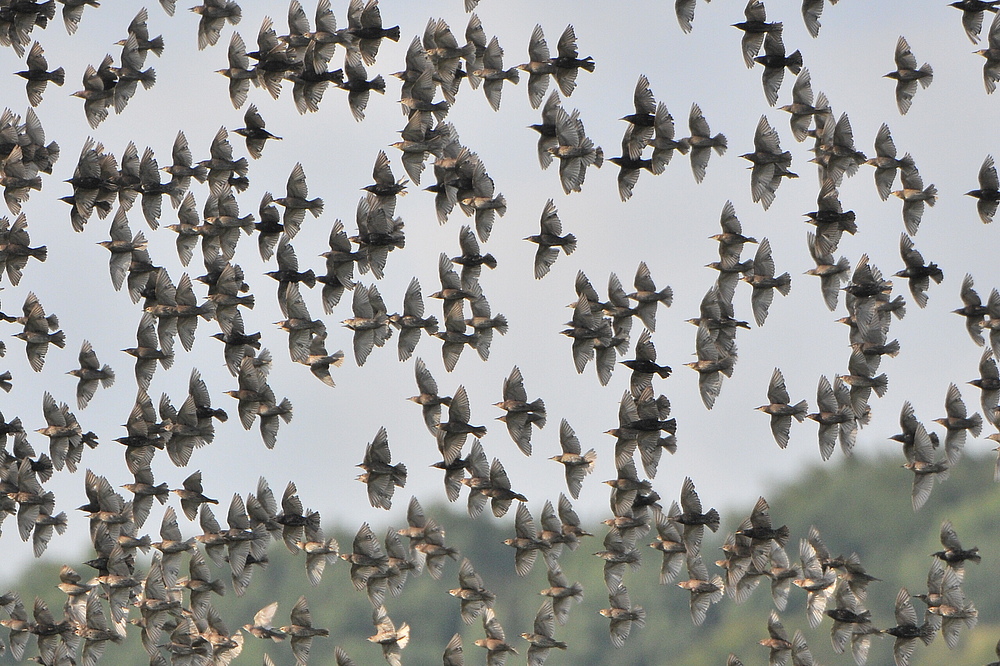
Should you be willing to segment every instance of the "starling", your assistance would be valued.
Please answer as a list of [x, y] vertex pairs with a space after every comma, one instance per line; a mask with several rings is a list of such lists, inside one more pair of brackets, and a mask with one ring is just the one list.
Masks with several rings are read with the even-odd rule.
[[643, 628], [645, 624], [645, 610], [640, 606], [632, 606], [628, 592], [624, 586], [620, 586], [609, 593], [610, 608], [601, 609], [599, 613], [610, 620], [610, 633], [612, 645], [617, 648], [623, 647], [631, 631], [633, 623], [639, 628]]
[[917, 81], [924, 88], [929, 86], [933, 78], [933, 70], [930, 65], [926, 63], [918, 68], [917, 61], [904, 37], [900, 36], [896, 44], [894, 57], [897, 70], [885, 75], [886, 78], [891, 78], [897, 81], [895, 96], [900, 114], [905, 115], [909, 109], [914, 95], [917, 89]]
[[367, 484], [370, 503], [374, 507], [379, 508], [390, 509], [394, 487], [404, 487], [406, 480], [406, 468], [403, 462], [392, 466], [386, 430], [382, 426], [372, 442], [367, 445], [363, 462], [357, 465], [367, 472], [357, 478]]
[[540, 222], [542, 231], [537, 235], [530, 236], [524, 239], [536, 243], [538, 248], [535, 254], [534, 265], [534, 273], [535, 279], [540, 279], [547, 275], [558, 256], [560, 247], [567, 256], [575, 251], [577, 242], [575, 235], [571, 234], [562, 235], [562, 225], [555, 206], [553, 200], [549, 199], [543, 209]]
[[64, 69], [60, 67], [48, 72], [48, 64], [41, 46], [36, 40], [30, 49], [26, 60], [27, 70], [15, 73], [26, 80], [26, 87], [28, 99], [32, 107], [38, 106], [49, 81], [58, 86], [62, 86], [65, 79]]
[[744, 10], [746, 21], [732, 25], [743, 31], [742, 46], [743, 57], [747, 68], [752, 68], [754, 64], [754, 59], [759, 52], [764, 40], [765, 35], [771, 32], [780, 32], [783, 26], [781, 22], [770, 23], [766, 22], [766, 11], [762, 0], [749, 0]]
[[794, 405], [789, 404], [789, 397], [781, 371], [776, 367], [770, 380], [767, 392], [769, 403], [756, 409], [770, 415], [772, 435], [781, 449], [787, 448], [790, 427], [792, 416], [801, 423], [804, 419], [808, 409], [807, 402], [803, 400]]
[[988, 32], [988, 48], [976, 51], [976, 53], [984, 57], [986, 61], [983, 67], [983, 75], [985, 88], [988, 94], [992, 94], [996, 88], [997, 81], [1000, 81], [1000, 13], [995, 15]]
[[533, 666], [542, 666], [546, 660], [550, 649], [557, 648], [565, 651], [568, 647], [565, 642], [554, 640], [555, 618], [552, 599], [545, 599], [535, 616], [532, 633], [523, 632], [520, 636], [531, 643], [527, 653], [528, 665]]
[[596, 454], [592, 448], [583, 455], [579, 440], [574, 431], [567, 421], [563, 419], [560, 425], [560, 443], [563, 453], [549, 459], [564, 464], [567, 486], [573, 498], [577, 500], [582, 486], [583, 478], [593, 470], [596, 459]]
[[980, 218], [984, 224], [991, 223], [1000, 202], [1000, 185], [992, 156], [988, 155], [981, 166], [978, 175], [979, 189], [967, 192], [966, 195], [977, 199], [977, 208]]
[[79, 379], [77, 390], [78, 407], [83, 410], [95, 393], [98, 383], [106, 389], [114, 383], [115, 376], [113, 370], [106, 364], [101, 366], [91, 345], [88, 341], [84, 340], [79, 355], [80, 368], [66, 373], [75, 376]]
[[503, 401], [494, 404], [506, 412], [505, 416], [499, 418], [505, 421], [510, 436], [525, 455], [530, 455], [531, 451], [530, 435], [532, 422], [540, 429], [545, 426], [546, 418], [544, 402], [540, 398], [529, 402], [523, 383], [523, 378], [519, 369], [515, 366], [508, 377], [504, 380], [503, 389]]
[[797, 76], [802, 68], [802, 55], [798, 50], [786, 56], [785, 48], [781, 37], [781, 31], [768, 31], [762, 44], [766, 55], [754, 57], [754, 61], [762, 65], [764, 69], [762, 76], [762, 81], [766, 100], [771, 107], [775, 105], [786, 68]]

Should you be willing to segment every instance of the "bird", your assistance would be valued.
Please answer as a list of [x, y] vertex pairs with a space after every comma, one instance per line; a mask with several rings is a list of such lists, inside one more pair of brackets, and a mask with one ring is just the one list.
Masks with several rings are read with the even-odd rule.
[[786, 52], [781, 36], [781, 31], [768, 31], [765, 36], [763, 44], [765, 55], [755, 57], [753, 61], [763, 66], [762, 82], [766, 99], [771, 107], [776, 104], [778, 95], [786, 68], [795, 75], [799, 74], [802, 68], [802, 55], [798, 50], [786, 56]]
[[983, 68], [984, 85], [988, 94], [992, 94], [996, 88], [996, 84], [1000, 79], [1000, 17], [1000, 13], [994, 15], [994, 18], [990, 25], [988, 32], [988, 48], [976, 51], [976, 53], [984, 57], [985, 61]]
[[922, 88], [928, 87], [933, 79], [933, 69], [929, 64], [925, 63], [918, 68], [917, 61], [904, 37], [900, 36], [896, 44], [894, 56], [897, 69], [883, 76], [897, 81], [895, 95], [898, 109], [901, 115], [905, 115], [911, 106], [913, 97], [916, 91], [918, 80]]
[[234, 132], [244, 137], [246, 142], [247, 149], [253, 159], [258, 159], [262, 156], [262, 151], [267, 140], [281, 140], [282, 138], [272, 134], [265, 129], [265, 123], [258, 111], [256, 105], [251, 104], [247, 109], [244, 115], [244, 119], [245, 127], [235, 129]]
[[727, 139], [723, 134], [719, 133], [713, 136], [707, 122], [699, 105], [694, 102], [689, 115], [689, 130], [691, 134], [686, 140], [690, 148], [690, 157], [692, 170], [696, 182], [700, 183], [704, 180], [710, 156], [713, 148], [718, 155], [723, 155], [728, 147]]
[[503, 381], [503, 400], [493, 405], [505, 411], [505, 415], [497, 418], [504, 421], [511, 437], [523, 454], [530, 455], [531, 451], [531, 425], [541, 428], [546, 424], [546, 414], [544, 402], [541, 398], [529, 401], [524, 387], [522, 374], [518, 367], [514, 366], [509, 376]]
[[927, 303], [926, 291], [931, 280], [939, 284], [943, 279], [943, 272], [934, 262], [924, 265], [924, 260], [920, 252], [915, 249], [912, 239], [904, 233], [900, 236], [900, 253], [907, 268], [893, 274], [897, 277], [907, 278], [911, 294], [919, 307], [924, 308]]
[[78, 407], [83, 410], [92, 398], [99, 384], [105, 388], [109, 387], [114, 384], [115, 376], [113, 370], [106, 364], [101, 366], [91, 344], [87, 340], [83, 340], [79, 355], [80, 369], [71, 370], [67, 373], [78, 378], [77, 397]]
[[554, 201], [550, 198], [543, 208], [540, 221], [541, 230], [539, 234], [530, 236], [523, 239], [535, 243], [539, 246], [535, 253], [534, 264], [534, 279], [540, 279], [547, 275], [558, 256], [560, 247], [566, 255], [572, 254], [577, 246], [577, 240], [575, 234], [562, 235], [562, 225]]
[[640, 606], [633, 606], [626, 588], [622, 585], [609, 592], [609, 608], [600, 609], [599, 613], [610, 620], [610, 634], [612, 645], [617, 648], [623, 647], [631, 632], [633, 624], [638, 628], [644, 628], [646, 615], [645, 610]]
[[42, 96], [49, 81], [58, 86], [63, 86], [65, 79], [65, 70], [61, 67], [48, 71], [48, 63], [41, 46], [37, 41], [33, 43], [26, 59], [27, 70], [14, 73], [26, 80], [26, 88], [28, 100], [32, 107], [38, 106], [42, 100]]
[[932, 184], [924, 187], [923, 180], [915, 166], [910, 169], [901, 169], [900, 174], [902, 189], [890, 193], [902, 200], [902, 213], [905, 229], [911, 235], [916, 235], [924, 212], [925, 204], [933, 207], [937, 198], [937, 188]]
[[992, 156], [987, 155], [978, 172], [979, 189], [969, 191], [965, 195], [977, 198], [977, 208], [981, 221], [985, 224], [991, 223], [1000, 202], [1000, 184]]
[[783, 27], [781, 22], [767, 23], [766, 18], [766, 10], [764, 4], [761, 0], [749, 0], [744, 10], [746, 20], [732, 25], [744, 32], [742, 40], [742, 51], [746, 68], [752, 68], [754, 64], [754, 59], [757, 55], [763, 43], [765, 35], [771, 32], [781, 32]]
[[391, 509], [394, 488], [405, 486], [407, 473], [405, 464], [401, 463], [393, 465], [388, 443], [388, 437], [385, 428], [381, 427], [372, 441], [366, 447], [364, 461], [357, 466], [366, 471], [357, 478], [367, 485], [370, 504], [376, 508]]

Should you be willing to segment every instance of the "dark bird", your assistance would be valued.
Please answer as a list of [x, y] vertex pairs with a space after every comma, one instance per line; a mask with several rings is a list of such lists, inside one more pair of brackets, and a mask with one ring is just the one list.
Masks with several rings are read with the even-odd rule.
[[915, 249], [912, 239], [904, 233], [900, 236], [900, 253], [907, 268], [893, 274], [897, 277], [907, 278], [909, 285], [910, 291], [917, 305], [922, 308], [926, 306], [927, 300], [926, 291], [932, 278], [936, 284], [943, 280], [943, 271], [933, 262], [925, 265], [924, 260], [920, 252]]
[[895, 95], [900, 114], [905, 116], [911, 105], [912, 99], [917, 89], [917, 81], [924, 88], [929, 86], [933, 78], [933, 70], [927, 62], [918, 68], [917, 61], [904, 37], [900, 36], [896, 44], [894, 57], [897, 70], [886, 74], [885, 77], [897, 80]]
[[970, 549], [964, 549], [950, 520], [945, 520], [941, 527], [940, 540], [945, 549], [931, 554], [943, 561], [960, 575], [964, 575], [964, 562], [969, 561], [980, 563], [981, 559], [978, 547], [974, 547]]
[[958, 0], [958, 1], [947, 3], [951, 6], [962, 11], [962, 23], [966, 33], [970, 40], [974, 44], [979, 42], [984, 12], [990, 11], [997, 15], [999, 3], [995, 0]]
[[633, 394], [638, 395], [647, 387], [651, 385], [654, 374], [662, 378], [668, 378], [672, 371], [670, 367], [658, 365], [656, 361], [657, 357], [655, 347], [652, 342], [648, 329], [643, 331], [636, 344], [635, 351], [636, 358], [620, 362], [633, 371], [630, 380], [630, 388]]
[[480, 277], [483, 264], [492, 270], [496, 268], [498, 262], [491, 253], [482, 254], [478, 240], [468, 225], [463, 225], [459, 234], [459, 241], [462, 255], [458, 257], [451, 257], [452, 262], [463, 266], [461, 278], [462, 283], [470, 283]]
[[580, 69], [590, 72], [594, 72], [595, 64], [592, 57], [579, 58], [576, 35], [572, 25], [568, 25], [560, 36], [557, 46], [558, 57], [550, 59], [555, 68], [552, 73], [563, 95], [567, 97], [571, 96], [575, 89], [577, 74]]
[[894, 637], [893, 652], [894, 661], [897, 666], [908, 666], [915, 650], [917, 640], [921, 641], [925, 646], [931, 643], [936, 633], [936, 628], [931, 615], [922, 624], [918, 624], [918, 617], [906, 588], [901, 588], [895, 600], [894, 611], [896, 625], [882, 631]]
[[635, 112], [624, 116], [621, 120], [628, 122], [629, 126], [626, 132], [626, 139], [628, 143], [628, 156], [633, 159], [639, 159], [644, 149], [652, 140], [657, 106], [646, 75], [640, 75], [633, 96]]
[[703, 514], [702, 504], [690, 477], [686, 477], [682, 486], [680, 500], [683, 511], [675, 515], [668, 514], [668, 519], [684, 526], [683, 533], [683, 542], [690, 557], [699, 553], [704, 532], [706, 525], [713, 533], [718, 530], [720, 523], [719, 513], [714, 508]]
[[984, 413], [990, 421], [994, 421], [997, 410], [997, 405], [1000, 400], [1000, 372], [997, 367], [992, 348], [987, 348], [980, 359], [979, 366], [980, 377], [967, 383], [974, 386], [981, 390], [981, 405]]
[[14, 73], [26, 80], [26, 89], [29, 102], [33, 107], [39, 104], [48, 82], [51, 82], [58, 86], [62, 86], [65, 79], [64, 69], [60, 67], [48, 72], [48, 64], [41, 46], [38, 42], [34, 42], [29, 52], [26, 60], [27, 70]]
[[255, 105], [251, 104], [244, 115], [244, 119], [245, 127], [238, 128], [233, 131], [245, 138], [247, 149], [253, 159], [259, 159], [267, 139], [278, 140], [282, 138], [272, 134], [265, 129], [265, 123], [263, 119], [260, 115]]
[[744, 32], [742, 40], [742, 50], [745, 63], [748, 69], [753, 67], [755, 58], [759, 52], [763, 43], [765, 34], [772, 32], [780, 32], [783, 26], [781, 22], [770, 23], [766, 22], [766, 11], [762, 0], [749, 0], [744, 10], [746, 20], [732, 25]]
[[571, 234], [562, 235], [562, 225], [553, 200], [549, 199], [543, 209], [540, 221], [541, 229], [539, 234], [524, 238], [538, 245], [534, 261], [534, 273], [535, 279], [540, 279], [547, 275], [559, 254], [560, 247], [567, 256], [575, 251], [577, 242], [575, 235]]
[[763, 66], [762, 83], [765, 95], [769, 105], [774, 106], [777, 101], [778, 93], [783, 80], [784, 72], [786, 68], [795, 75], [799, 74], [802, 68], [802, 54], [797, 50], [787, 56], [781, 35], [781, 31], [768, 31], [762, 44], [766, 55], [754, 57], [754, 61]]
[[540, 165], [543, 170], [548, 168], [551, 164], [553, 157], [552, 149], [556, 149], [559, 144], [557, 137], [557, 122], [563, 111], [559, 94], [553, 90], [542, 109], [542, 123], [527, 126], [538, 132], [537, 153]]
[[966, 274], [962, 284], [960, 293], [963, 303], [963, 307], [952, 311], [964, 317], [968, 333], [974, 342], [979, 346], [983, 346], [984, 342], [982, 325], [988, 312], [987, 306], [983, 305], [982, 300], [974, 288], [974, 282], [971, 274]]
[[382, 38], [387, 38], [393, 41], [398, 41], [400, 37], [400, 30], [398, 26], [388, 28], [384, 27], [377, 0], [351, 0], [348, 10], [348, 26], [345, 31], [357, 40], [355, 47], [368, 66], [374, 64]]
[[[377, 75], [372, 79], [368, 81], [367, 72], [360, 58], [349, 52], [345, 61], [344, 72], [347, 80], [335, 82], [338, 87], [348, 92], [348, 104], [354, 118], [359, 122], [363, 120], [372, 89], [382, 95], [385, 91], [385, 81], [381, 75]], [[419, 181], [410, 174], [415, 183]]]
[[985, 225], [991, 223], [1000, 202], [1000, 184], [992, 156], [988, 154], [980, 168], [978, 176], [979, 184], [979, 189], [967, 192], [966, 195], [977, 199], [977, 208], [980, 218]]

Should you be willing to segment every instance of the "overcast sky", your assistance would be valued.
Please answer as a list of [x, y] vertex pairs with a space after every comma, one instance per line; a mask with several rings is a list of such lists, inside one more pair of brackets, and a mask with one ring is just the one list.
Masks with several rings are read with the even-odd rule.
[[[574, 24], [582, 56], [593, 55], [597, 71], [580, 73], [577, 91], [562, 105], [579, 109], [588, 133], [610, 158], [618, 154], [636, 80], [643, 73], [685, 137], [691, 102], [698, 102], [713, 130], [728, 136], [729, 152], [712, 156], [704, 182], [696, 185], [686, 158], [677, 155], [661, 176], [642, 173], [630, 202], [618, 200], [615, 165], [589, 172], [581, 193], [563, 195], [556, 168], [539, 169], [531, 124], [541, 121], [526, 99], [526, 81], [505, 88], [499, 113], [491, 110], [482, 92], [463, 86], [449, 118], [467, 147], [479, 154], [509, 206], [485, 247], [500, 263], [480, 279], [494, 312], [508, 316], [510, 333], [495, 337], [488, 364], [467, 349], [453, 373], [444, 370], [438, 341], [424, 337], [413, 354], [426, 360], [444, 395], [466, 386], [475, 424], [487, 424], [486, 453], [503, 460], [515, 489], [528, 495], [533, 512], [565, 489], [562, 467], [545, 459], [558, 453], [558, 422], [565, 417], [599, 460], [576, 505], [587, 518], [607, 518], [607, 495], [601, 481], [615, 476], [610, 435], [630, 373], [620, 367], [602, 388], [592, 367], [575, 373], [568, 339], [558, 334], [570, 317], [576, 271], [584, 271], [603, 297], [611, 271], [629, 288], [638, 262], [646, 261], [658, 286], [673, 287], [674, 305], [659, 312], [653, 342], [674, 375], [653, 385], [672, 401], [679, 451], [662, 462], [653, 486], [666, 500], [677, 496], [684, 476], [692, 476], [706, 505], [750, 509], [756, 497], [819, 459], [814, 423], [793, 424], [789, 449], [779, 451], [757, 406], [763, 404], [773, 367], [781, 367], [793, 402], [805, 398], [814, 409], [818, 377], [847, 373], [848, 331], [824, 305], [807, 248], [803, 213], [815, 210], [818, 182], [808, 145], [794, 142], [785, 113], [766, 104], [758, 68], [746, 70], [741, 56], [738, 2], [698, 3], [692, 34], [682, 33], [667, 2], [632, 2], [625, 11], [598, 3], [484, 1], [477, 11], [488, 35], [498, 35], [508, 67], [526, 61], [528, 38], [538, 22], [553, 49], [567, 23]], [[926, 184], [935, 183], [941, 198], [924, 216], [915, 246], [946, 275], [922, 311], [912, 303], [904, 281], [896, 279], [894, 292], [908, 299], [906, 319], [894, 321], [888, 337], [900, 339], [902, 354], [883, 363], [890, 391], [872, 402], [873, 422], [858, 435], [858, 452], [900, 454], [892, 441], [901, 404], [909, 399], [924, 422], [943, 415], [947, 385], [974, 379], [981, 350], [969, 340], [957, 309], [962, 276], [971, 272], [983, 300], [1000, 281], [996, 260], [996, 229], [980, 223], [970, 191], [985, 155], [997, 150], [996, 103], [984, 90], [981, 59], [961, 28], [960, 14], [941, 2], [913, 1], [903, 14], [895, 4], [846, 2], [826, 7], [818, 40], [806, 33], [797, 1], [768, 1], [768, 19], [783, 22], [787, 51], [801, 50], [816, 92], [825, 91], [836, 113], [849, 113], [858, 149], [871, 155], [878, 126], [888, 122], [900, 153], [912, 153]], [[85, 67], [113, 54], [140, 2], [86, 8], [78, 33], [68, 37], [58, 17], [46, 31], [34, 31], [52, 67], [66, 67], [66, 86], [49, 87], [37, 111], [48, 136], [63, 148], [54, 172], [24, 206], [33, 244], [49, 246], [47, 263], [30, 262], [18, 287], [4, 283], [3, 310], [16, 314], [29, 290], [60, 320], [68, 346], [50, 350], [42, 373], [30, 371], [16, 325], [6, 325], [7, 354], [0, 365], [14, 373], [14, 391], [0, 397], [4, 417], [20, 416], [29, 431], [45, 426], [40, 407], [44, 390], [70, 404], [83, 427], [100, 435], [101, 447], [86, 451], [78, 474], [56, 473], [57, 512], [83, 504], [83, 469], [91, 468], [117, 485], [131, 481], [117, 442], [135, 397], [132, 358], [118, 351], [134, 345], [140, 309], [111, 286], [107, 265], [108, 220], [92, 219], [83, 233], [73, 233], [64, 197], [83, 142], [91, 135], [119, 158], [129, 141], [153, 148], [161, 166], [168, 165], [174, 135], [183, 129], [197, 160], [205, 158], [218, 127], [241, 128], [243, 111], [232, 108], [222, 75], [232, 27], [227, 26], [217, 46], [197, 51], [197, 17], [181, 6], [173, 18], [149, 4], [149, 33], [165, 37], [164, 57], [146, 59], [158, 74], [155, 88], [138, 91], [123, 113], [90, 130], [76, 91]], [[410, 493], [426, 506], [445, 501], [440, 472], [427, 466], [440, 458], [417, 407], [404, 399], [416, 393], [412, 361], [397, 362], [394, 338], [358, 369], [351, 353], [351, 332], [339, 323], [351, 315], [349, 293], [332, 315], [324, 316], [318, 289], [304, 292], [311, 314], [329, 325], [328, 348], [348, 354], [330, 389], [289, 358], [274, 290], [253, 238], [244, 237], [235, 256], [257, 298], [257, 308], [244, 314], [247, 332], [260, 331], [275, 360], [269, 381], [276, 395], [294, 403], [294, 420], [281, 428], [275, 450], [265, 450], [258, 433], [240, 428], [235, 402], [221, 392], [237, 387], [224, 365], [215, 322], [201, 322], [193, 351], [180, 349], [171, 371], [158, 370], [149, 391], [155, 403], [162, 391], [182, 403], [191, 367], [200, 369], [217, 404], [233, 414], [209, 447], [195, 451], [188, 469], [176, 469], [163, 454], [154, 459], [155, 478], [176, 487], [193, 470], [201, 468], [207, 493], [225, 504], [233, 492], [250, 493], [263, 474], [277, 494], [293, 479], [305, 505], [321, 511], [325, 522], [354, 530], [361, 521], [401, 524]], [[326, 200], [322, 217], [308, 217], [293, 243], [302, 268], [323, 271], [327, 237], [336, 218], [353, 234], [355, 209], [379, 149], [386, 149], [397, 178], [404, 175], [398, 152], [389, 147], [406, 122], [397, 101], [405, 47], [430, 18], [444, 17], [461, 42], [468, 19], [459, 0], [415, 3], [382, 1], [384, 23], [402, 26], [400, 43], [384, 42], [370, 74], [387, 78], [386, 96], [373, 95], [364, 122], [354, 122], [342, 91], [329, 89], [317, 114], [298, 115], [287, 86], [277, 101], [258, 88], [249, 95], [281, 142], [271, 142], [249, 168], [250, 188], [237, 196], [242, 212], [255, 212], [265, 190], [280, 196], [294, 163], [303, 163], [311, 195]], [[793, 275], [790, 296], [776, 296], [765, 326], [738, 335], [739, 362], [712, 411], [703, 408], [695, 374], [681, 365], [693, 359], [698, 303], [713, 281], [719, 213], [732, 200], [747, 235], [770, 239], [778, 271]], [[457, 208], [446, 225], [438, 226], [431, 194], [412, 185], [396, 210], [405, 222], [406, 247], [391, 254], [379, 289], [391, 312], [400, 310], [407, 283], [416, 275], [426, 295], [438, 289], [438, 255], [458, 255], [458, 229], [469, 222]], [[843, 207], [857, 211], [858, 236], [845, 236], [838, 251], [855, 265], [864, 252], [887, 276], [899, 270], [900, 201], [880, 201], [868, 166], [841, 186]], [[783, 182], [769, 211], [752, 202], [744, 153], [752, 151], [754, 127], [763, 113], [776, 128], [800, 178]], [[386, 427], [393, 456], [409, 467], [409, 479], [388, 513], [370, 507], [354, 466], [381, 425]], [[545, 399], [550, 425], [533, 434], [534, 456], [525, 459], [496, 419], [503, 380], [517, 364], [530, 397]], [[549, 275], [537, 282], [531, 274], [535, 246], [521, 239], [537, 232], [540, 213], [547, 199], [554, 199], [565, 229], [580, 239], [575, 255], [559, 257]], [[936, 76], [930, 88], [918, 90], [908, 115], [900, 116], [893, 96], [893, 50], [903, 34], [920, 63], [931, 62]], [[118, 375], [114, 388], [99, 391], [86, 410], [75, 410], [75, 379], [67, 375], [85, 338]], [[176, 282], [184, 272], [201, 276], [200, 251], [186, 269], [179, 264], [171, 231], [147, 229], [137, 206], [129, 215], [132, 231], [145, 231], [153, 258]], [[49, 553], [58, 560], [77, 555], [87, 529], [75, 514], [70, 534], [53, 540]], [[251, 51], [266, 4], [245, 2], [238, 30]], [[27, 106], [22, 80], [11, 75], [0, 84], [5, 104], [22, 116]], [[30, 562], [30, 545], [19, 543], [9, 519], [0, 549], [11, 560]], [[736, 291], [737, 317], [751, 321], [749, 286]], [[284, 5], [268, 3], [279, 34], [286, 31]], [[911, 478], [902, 470], [887, 482], [908, 494]], [[0, 54], [9, 72], [24, 68], [10, 48]], [[777, 104], [789, 104], [794, 76], [788, 74]], [[963, 388], [970, 411], [978, 410], [978, 390]], [[334, 5], [339, 25], [346, 25], [346, 2]], [[427, 300], [427, 311], [443, 319], [438, 301]], [[231, 135], [237, 157], [246, 153], [240, 137]], [[175, 220], [166, 200], [161, 227]], [[44, 437], [30, 435], [37, 451], [48, 448]], [[209, 189], [195, 186], [199, 210]], [[990, 449], [986, 440], [969, 443], [971, 450]], [[160, 523], [155, 510], [146, 530]], [[428, 168], [421, 186], [434, 183]]]

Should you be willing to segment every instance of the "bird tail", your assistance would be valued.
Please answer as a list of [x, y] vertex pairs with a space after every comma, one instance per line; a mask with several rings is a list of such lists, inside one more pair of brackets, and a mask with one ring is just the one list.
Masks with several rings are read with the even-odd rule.
[[597, 146], [594, 151], [594, 160], [593, 164], [596, 168], [600, 168], [603, 164], [604, 160], [604, 154], [603, 149], [599, 146]]
[[632, 610], [634, 616], [633, 621], [636, 627], [640, 628], [640, 629], [644, 627], [645, 623], [646, 614], [644, 609], [640, 606], [635, 606]]
[[164, 47], [164, 42], [162, 36], [159, 36], [149, 41], [148, 46], [148, 50], [152, 51], [157, 57], [160, 57], [163, 51]]
[[575, 250], [577, 246], [577, 240], [574, 234], [567, 234], [564, 238], [563, 249], [564, 253], [568, 255], [572, 254]]
[[783, 547], [786, 545], [789, 537], [789, 528], [786, 526], [782, 526], [776, 530], [776, 535], [774, 539], [777, 543]]
[[794, 405], [794, 411], [793, 415], [796, 419], [800, 423], [804, 421], [806, 413], [808, 409], [808, 405], [807, 401], [803, 400]]
[[400, 38], [400, 30], [399, 26], [395, 26], [395, 27], [384, 30], [384, 36], [389, 39], [395, 42], [398, 42]]
[[493, 328], [497, 330], [501, 335], [505, 335], [508, 329], [508, 322], [505, 316], [501, 314], [497, 314], [493, 319], [494, 323]]
[[[594, 72], [596, 64], [591, 56], [588, 56], [580, 62], [580, 68], [581, 68], [589, 72]], [[930, 66], [925, 65], [926, 68]]]
[[723, 155], [728, 147], [728, 143], [726, 138], [723, 134], [719, 133], [712, 139], [715, 143], [714, 148], [718, 155]]
[[371, 89], [384, 95], [386, 87], [384, 79], [381, 75], [377, 75], [370, 83]]
[[106, 388], [110, 387], [114, 383], [115, 377], [114, 372], [110, 366], [104, 365], [101, 370], [104, 377], [100, 380], [103, 387]]
[[786, 272], [777, 278], [778, 282], [776, 288], [782, 296], [787, 296], [790, 290], [790, 275]]
[[933, 206], [935, 205], [938, 192], [935, 186], [931, 184], [924, 190], [924, 194], [928, 197], [926, 201], [929, 206]]
[[282, 420], [287, 424], [292, 420], [292, 403], [287, 397], [282, 399], [278, 406], [280, 410], [279, 414]]
[[883, 353], [892, 357], [897, 356], [900, 350], [900, 345], [897, 339], [885, 344], [883, 349]]
[[919, 80], [923, 88], [927, 88], [932, 81], [933, 77], [933, 69], [929, 63], [925, 63], [918, 71], [925, 75]]
[[495, 199], [495, 209], [498, 215], [502, 217], [505, 215], [507, 208], [506, 200], [502, 194], [499, 194]]
[[707, 520], [706, 525], [713, 533], [719, 529], [721, 520], [720, 521], [720, 516], [717, 510], [713, 508], [709, 510], [709, 511], [705, 516]]
[[301, 275], [301, 280], [304, 284], [310, 288], [314, 288], [316, 281], [316, 277], [314, 272], [311, 268]]
[[977, 438], [980, 436], [982, 428], [983, 422], [982, 416], [978, 413], [975, 413], [969, 420], [972, 424], [969, 429], [973, 436]]
[[61, 331], [57, 331], [49, 336], [49, 341], [55, 345], [60, 348], [64, 348], [66, 343], [66, 337], [64, 332], [60, 330]]
[[156, 78], [156, 74], [154, 68], [150, 68], [143, 72], [139, 72], [139, 77], [144, 89], [148, 90], [155, 84]]
[[42, 262], [46, 261], [47, 257], [47, 246], [39, 246], [41, 247], [33, 248], [29, 249], [29, 254], [33, 257]]
[[318, 218], [323, 212], [324, 206], [324, 202], [322, 198], [316, 198], [309, 202], [309, 206], [308, 207], [314, 218]]
[[65, 75], [64, 68], [60, 67], [53, 71], [49, 73], [49, 80], [53, 82], [56, 86], [63, 86], [65, 79]]
[[890, 302], [895, 308], [891, 311], [896, 315], [897, 319], [902, 319], [905, 315], [906, 311], [905, 306], [905, 302], [902, 296], [898, 296]]
[[787, 57], [785, 65], [793, 74], [799, 74], [803, 65], [803, 59], [799, 50], [797, 50]]

